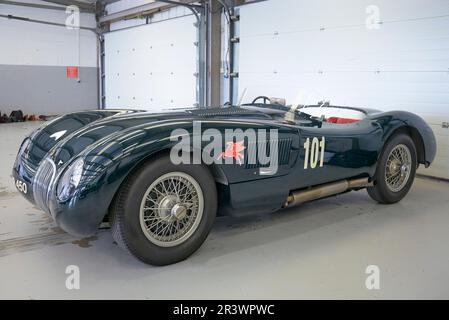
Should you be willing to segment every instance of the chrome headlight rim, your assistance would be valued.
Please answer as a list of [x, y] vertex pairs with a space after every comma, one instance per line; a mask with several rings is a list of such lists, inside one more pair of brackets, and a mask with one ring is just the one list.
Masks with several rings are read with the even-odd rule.
[[77, 157], [67, 165], [67, 166], [59, 176], [57, 180], [56, 189], [56, 195], [58, 200], [62, 202], [67, 202], [75, 195], [76, 191], [80, 185], [83, 174], [84, 173], [85, 161], [83, 157]]
[[31, 139], [30, 137], [26, 137], [22, 142], [22, 143], [19, 149], [19, 154], [23, 154], [26, 150], [28, 146], [29, 147], [31, 143]]
[[30, 137], [26, 137], [22, 142], [20, 146], [19, 150], [14, 163], [14, 168], [16, 168], [19, 162], [20, 158], [24, 156], [27, 150], [30, 146], [32, 142], [31, 138]]

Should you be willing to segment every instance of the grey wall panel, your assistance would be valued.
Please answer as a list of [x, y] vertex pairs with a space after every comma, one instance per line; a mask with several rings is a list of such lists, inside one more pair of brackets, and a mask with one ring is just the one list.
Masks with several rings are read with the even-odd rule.
[[79, 68], [80, 83], [75, 79], [68, 79], [66, 76], [66, 68], [57, 66], [36, 66], [14, 65], [0, 65], [0, 111], [4, 113], [8, 113], [12, 110], [22, 109], [24, 113], [51, 115], [49, 114], [61, 114], [74, 111], [98, 108], [98, 86], [97, 77], [98, 69], [91, 67]]

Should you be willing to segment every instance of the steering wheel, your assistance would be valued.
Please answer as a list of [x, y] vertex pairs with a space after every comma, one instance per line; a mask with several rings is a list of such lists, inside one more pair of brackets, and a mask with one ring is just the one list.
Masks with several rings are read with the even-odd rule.
[[257, 97], [253, 100], [252, 104], [256, 104], [257, 101], [261, 99], [263, 99], [263, 104], [267, 104], [267, 101], [269, 105], [271, 103], [271, 99], [266, 96], [259, 96]]

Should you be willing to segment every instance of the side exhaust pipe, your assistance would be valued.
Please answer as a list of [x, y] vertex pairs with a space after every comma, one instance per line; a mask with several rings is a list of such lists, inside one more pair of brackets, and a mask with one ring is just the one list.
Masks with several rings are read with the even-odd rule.
[[293, 191], [290, 194], [284, 207], [288, 207], [311, 201], [343, 193], [349, 190], [357, 189], [361, 188], [372, 187], [373, 183], [369, 181], [369, 178], [362, 178], [358, 179], [344, 180], [320, 186], [310, 188], [305, 190]]

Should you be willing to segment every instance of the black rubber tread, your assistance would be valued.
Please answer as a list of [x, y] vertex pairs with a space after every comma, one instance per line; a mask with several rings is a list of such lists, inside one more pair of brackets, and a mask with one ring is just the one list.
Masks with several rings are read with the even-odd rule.
[[[140, 260], [148, 264], [160, 266], [179, 262], [185, 259], [192, 254], [200, 247], [207, 237], [212, 227], [216, 215], [217, 207], [217, 194], [215, 182], [207, 167], [200, 165], [176, 165], [172, 164], [168, 156], [162, 156], [148, 163], [147, 163], [135, 172], [124, 182], [111, 207], [111, 216], [110, 220], [112, 235], [114, 239], [120, 247], [129, 252]], [[149, 185], [160, 176], [166, 173], [175, 171], [184, 172], [190, 175], [200, 184], [204, 197], [204, 210], [202, 220], [194, 234], [185, 242], [176, 247], [167, 248], [159, 247], [149, 241], [145, 236], [142, 230], [136, 226], [139, 213], [136, 209], [136, 203], [140, 204], [142, 198], [140, 194], [140, 189], [135, 189], [144, 184]]]
[[[416, 147], [411, 137], [403, 132], [390, 138], [386, 143], [378, 162], [376, 173], [374, 177], [375, 186], [373, 187], [367, 188], [368, 193], [372, 199], [382, 204], [393, 204], [402, 200], [409, 192], [413, 184], [415, 178], [417, 166], [417, 152]], [[406, 145], [410, 150], [412, 158], [412, 163], [411, 174], [406, 186], [400, 192], [392, 192], [387, 186], [385, 180], [385, 167], [390, 153], [393, 148], [401, 144]]]

